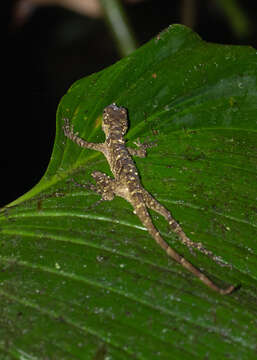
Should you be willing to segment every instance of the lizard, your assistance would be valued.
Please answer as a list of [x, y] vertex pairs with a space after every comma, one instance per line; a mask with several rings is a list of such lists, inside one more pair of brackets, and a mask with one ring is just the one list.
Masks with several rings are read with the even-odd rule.
[[224, 289], [219, 287], [208, 277], [201, 271], [172, 248], [168, 244], [162, 237], [160, 233], [154, 225], [147, 209], [151, 209], [163, 216], [167, 221], [172, 230], [176, 233], [180, 240], [191, 249], [196, 248], [219, 263], [219, 258], [214, 256], [212, 252], [205, 249], [201, 243], [191, 241], [184, 232], [182, 228], [167, 209], [154, 198], [141, 184], [140, 177], [132, 156], [137, 156], [142, 158], [146, 157], [146, 145], [137, 143], [138, 148], [134, 148], [126, 147], [126, 141], [124, 137], [128, 129], [128, 117], [126, 108], [118, 106], [114, 103], [104, 108], [103, 112], [102, 129], [105, 134], [105, 142], [101, 143], [96, 143], [88, 142], [80, 137], [74, 131], [73, 127], [70, 123], [69, 119], [63, 118], [64, 124], [63, 129], [65, 136], [81, 147], [102, 152], [108, 162], [114, 178], [112, 178], [106, 174], [99, 171], [94, 171], [91, 175], [97, 184], [90, 187], [100, 195], [103, 200], [113, 200], [115, 196], [122, 197], [132, 205], [134, 214], [136, 214], [146, 229], [156, 242], [168, 255], [201, 280], [208, 287], [222, 295], [229, 294], [236, 288], [233, 284]]

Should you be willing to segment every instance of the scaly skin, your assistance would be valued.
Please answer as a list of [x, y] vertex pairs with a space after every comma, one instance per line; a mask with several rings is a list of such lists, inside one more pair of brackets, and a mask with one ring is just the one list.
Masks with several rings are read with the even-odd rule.
[[66, 136], [81, 147], [91, 149], [102, 152], [105, 156], [108, 162], [114, 178], [111, 178], [103, 173], [96, 171], [91, 174], [96, 182], [95, 190], [101, 195], [103, 200], [111, 200], [116, 196], [122, 197], [132, 205], [135, 213], [159, 246], [166, 251], [167, 254], [197, 277], [211, 289], [221, 294], [229, 294], [236, 288], [232, 285], [225, 289], [219, 287], [211, 281], [208, 277], [175, 251], [167, 244], [153, 224], [147, 208], [151, 209], [165, 217], [173, 231], [177, 234], [183, 244], [187, 245], [190, 249], [195, 248], [209, 256], [218, 263], [221, 263], [219, 258], [213, 255], [211, 251], [206, 250], [201, 243], [197, 243], [190, 240], [168, 210], [155, 199], [142, 187], [136, 166], [131, 156], [146, 157], [145, 145], [141, 145], [138, 149], [127, 148], [125, 144], [124, 136], [128, 128], [127, 112], [125, 108], [111, 104], [104, 109], [103, 116], [102, 128], [106, 136], [105, 142], [99, 144], [87, 142], [74, 133], [68, 119], [64, 119], [63, 131]]

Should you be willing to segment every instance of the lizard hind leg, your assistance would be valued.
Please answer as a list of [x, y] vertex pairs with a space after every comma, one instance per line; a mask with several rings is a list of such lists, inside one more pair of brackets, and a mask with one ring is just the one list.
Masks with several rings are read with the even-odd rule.
[[221, 288], [214, 283], [204, 274], [192, 264], [170, 247], [167, 243], [161, 236], [153, 224], [145, 205], [143, 203], [137, 204], [136, 201], [134, 205], [135, 212], [138, 217], [159, 246], [172, 258], [181, 265], [202, 281], [206, 285], [213, 290], [223, 295], [232, 293], [236, 286], [231, 285], [224, 289]]
[[170, 212], [153, 197], [146, 191], [144, 191], [143, 195], [145, 203], [147, 207], [163, 216], [167, 221], [172, 230], [177, 234], [181, 242], [188, 247], [191, 253], [193, 249], [196, 249], [213, 260], [220, 266], [230, 266], [223, 262], [221, 258], [215, 255], [209, 250], [204, 247], [201, 242], [195, 242], [189, 239], [185, 233], [182, 228], [173, 217]]
[[92, 187], [96, 192], [102, 196], [102, 200], [113, 200], [115, 196], [114, 190], [115, 186], [115, 180], [111, 178], [107, 175], [103, 173], [98, 171], [94, 171], [91, 175], [95, 180], [96, 181], [96, 185], [95, 186], [93, 185]]

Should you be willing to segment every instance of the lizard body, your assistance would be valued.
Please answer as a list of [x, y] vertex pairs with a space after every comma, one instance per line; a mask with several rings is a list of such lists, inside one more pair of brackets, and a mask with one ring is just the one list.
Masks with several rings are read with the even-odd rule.
[[73, 130], [69, 123], [69, 119], [64, 119], [63, 133], [70, 139], [82, 147], [99, 151], [103, 153], [108, 162], [114, 178], [95, 170], [91, 175], [95, 180], [97, 185], [92, 187], [101, 195], [103, 200], [111, 200], [116, 196], [122, 197], [132, 205], [135, 213], [154, 239], [166, 252], [171, 257], [189, 271], [199, 278], [202, 282], [215, 291], [221, 294], [229, 294], [234, 290], [234, 286], [232, 285], [225, 289], [220, 288], [198, 269], [169, 246], [161, 236], [159, 232], [154, 225], [147, 209], [151, 209], [162, 215], [166, 219], [173, 230], [179, 237], [182, 242], [190, 248], [196, 248], [219, 263], [219, 258], [212, 255], [212, 253], [204, 248], [201, 243], [192, 242], [186, 235], [181, 227], [172, 216], [170, 212], [154, 198], [142, 187], [136, 166], [131, 156], [145, 157], [146, 153], [145, 146], [136, 144], [140, 147], [136, 149], [126, 147], [124, 136], [128, 128], [127, 112], [125, 108], [111, 104], [104, 109], [103, 115], [102, 128], [105, 134], [106, 138], [105, 142], [97, 144], [88, 142], [79, 137]]

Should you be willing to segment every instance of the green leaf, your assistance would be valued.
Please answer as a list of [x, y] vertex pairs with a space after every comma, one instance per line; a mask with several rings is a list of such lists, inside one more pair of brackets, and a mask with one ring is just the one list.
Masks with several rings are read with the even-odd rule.
[[[57, 134], [51, 161], [43, 178], [32, 190], [3, 209], [1, 213], [0, 294], [1, 313], [0, 326], [0, 358], [9, 359], [175, 359], [256, 359], [257, 293], [256, 228], [257, 120], [257, 56], [255, 50], [247, 47], [227, 46], [206, 43], [189, 29], [179, 25], [173, 25], [134, 53], [105, 70], [76, 82], [62, 99], [57, 112]], [[102, 142], [101, 118], [104, 107], [114, 102], [129, 109], [130, 127], [127, 137], [129, 147], [138, 138], [143, 142], [154, 143], [145, 159], [135, 158], [143, 186], [173, 213], [191, 239], [202, 243], [232, 267], [220, 267], [200, 253], [192, 255], [176, 238], [163, 218], [151, 212], [154, 222], [167, 242], [222, 287], [232, 284], [240, 284], [241, 288], [229, 296], [222, 296], [212, 291], [163, 252], [142, 226], [127, 202], [121, 198], [99, 203], [99, 196], [88, 189], [77, 187], [72, 180], [86, 184], [92, 181], [90, 174], [95, 169], [111, 174], [105, 158], [98, 152], [81, 148], [65, 137], [62, 130], [63, 118], [68, 117], [81, 136], [89, 141]]]

